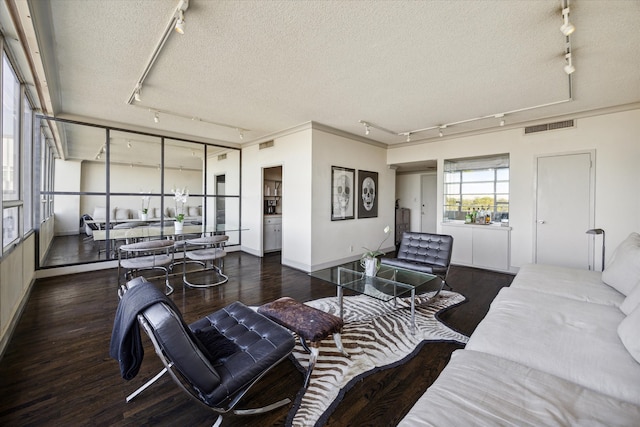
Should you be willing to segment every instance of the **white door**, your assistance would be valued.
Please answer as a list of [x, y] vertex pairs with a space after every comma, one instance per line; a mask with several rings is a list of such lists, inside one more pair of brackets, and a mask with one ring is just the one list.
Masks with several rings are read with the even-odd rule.
[[588, 269], [590, 258], [587, 231], [593, 222], [593, 175], [591, 153], [578, 153], [573, 154], [539, 157], [537, 160], [535, 238], [535, 263]]
[[427, 233], [436, 233], [437, 203], [437, 179], [435, 175], [421, 175], [421, 231]]

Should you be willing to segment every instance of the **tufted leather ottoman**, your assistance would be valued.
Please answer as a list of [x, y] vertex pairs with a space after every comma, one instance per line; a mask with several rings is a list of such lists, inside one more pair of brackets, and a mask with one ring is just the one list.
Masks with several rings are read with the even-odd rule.
[[[340, 334], [344, 322], [338, 317], [301, 303], [289, 297], [283, 297], [272, 302], [263, 305], [258, 308], [258, 312], [297, 334], [304, 349], [311, 354], [303, 388], [308, 386], [310, 377], [316, 362], [319, 351], [319, 344], [321, 340], [332, 334], [338, 350], [345, 356], [349, 357], [342, 345]], [[310, 348], [307, 344], [307, 339], [310, 343]]]

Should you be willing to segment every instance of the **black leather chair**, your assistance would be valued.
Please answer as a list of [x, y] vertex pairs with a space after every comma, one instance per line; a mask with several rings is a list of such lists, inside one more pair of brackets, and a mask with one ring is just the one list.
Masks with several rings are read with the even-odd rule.
[[381, 264], [414, 270], [435, 275], [439, 277], [442, 281], [442, 285], [451, 288], [446, 281], [448, 273], [452, 254], [453, 242], [453, 237], [449, 235], [436, 234], [416, 232], [403, 232], [396, 258], [392, 258], [382, 257]]
[[[121, 299], [114, 324], [110, 352], [111, 356], [119, 360], [123, 377], [129, 379], [136, 374], [142, 361], [141, 351], [132, 354], [127, 346], [123, 349], [121, 344], [130, 342], [122, 339], [123, 331], [128, 330], [124, 316], [134, 317], [148, 335], [165, 367], [161, 372], [129, 396], [127, 403], [167, 372], [177, 384], [195, 400], [219, 414], [214, 426], [218, 426], [222, 421], [222, 414], [231, 411], [252, 385], [273, 367], [286, 358], [293, 350], [295, 342], [292, 333], [239, 302], [235, 302], [189, 325], [185, 324], [180, 313], [171, 300], [142, 277], [138, 277], [120, 288]], [[268, 406], [256, 409], [234, 410], [235, 414], [242, 415], [262, 413], [290, 403], [288, 398]], [[132, 324], [136, 331], [138, 323], [134, 319]], [[137, 335], [134, 339], [139, 340], [139, 329]]]

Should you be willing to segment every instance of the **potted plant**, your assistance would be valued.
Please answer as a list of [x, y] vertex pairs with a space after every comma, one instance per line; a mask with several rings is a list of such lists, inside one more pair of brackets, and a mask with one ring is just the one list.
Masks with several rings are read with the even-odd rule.
[[189, 190], [185, 187], [181, 189], [177, 188], [171, 189], [174, 194], [175, 208], [175, 213], [174, 224], [175, 232], [182, 232], [183, 224], [185, 215], [184, 212], [184, 207], [187, 201], [189, 194]]
[[390, 231], [390, 227], [386, 226], [383, 230], [385, 234], [385, 237], [380, 244], [376, 250], [372, 251], [365, 247], [363, 247], [366, 251], [362, 256], [360, 263], [365, 270], [365, 276], [375, 276], [377, 272], [380, 267], [380, 261], [377, 256], [384, 255], [380, 250], [385, 241], [388, 239]]
[[140, 218], [142, 221], [146, 221], [148, 217], [148, 212], [150, 200], [150, 198], [151, 190], [149, 193], [145, 193], [142, 197], [142, 207], [140, 213]]

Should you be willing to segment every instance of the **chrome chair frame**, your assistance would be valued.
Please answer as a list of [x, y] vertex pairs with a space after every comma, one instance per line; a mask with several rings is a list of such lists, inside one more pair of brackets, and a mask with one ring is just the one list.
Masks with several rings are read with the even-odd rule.
[[[224, 248], [226, 243], [230, 237], [226, 235], [215, 235], [185, 240], [183, 246], [183, 281], [186, 286], [194, 288], [205, 288], [218, 286], [227, 282], [229, 278], [223, 272], [225, 252]], [[210, 271], [215, 271], [220, 278], [217, 282], [211, 283], [195, 283], [188, 280], [186, 265], [189, 261], [203, 263], [204, 269], [197, 272]], [[207, 268], [207, 261], [211, 261], [211, 267]], [[201, 249], [193, 249], [189, 250], [190, 245], [192, 247], [198, 247]], [[218, 266], [215, 262], [218, 261]]]
[[169, 271], [174, 261], [174, 242], [170, 240], [150, 240], [141, 242], [122, 245], [118, 248], [118, 285], [120, 286], [121, 268], [126, 270], [123, 276], [125, 282], [134, 277], [133, 274], [139, 271], [158, 269], [164, 271], [165, 275], [165, 294], [170, 295], [174, 290], [169, 281]]
[[[244, 409], [234, 409], [235, 407], [251, 388], [273, 368], [289, 357], [294, 347], [295, 342], [291, 333], [279, 325], [273, 324], [270, 328], [281, 328], [279, 334], [288, 336], [289, 344], [286, 353], [275, 359], [254, 377], [239, 388], [226, 390], [227, 396], [224, 400], [215, 405], [208, 404], [205, 394], [194, 385], [180, 369], [179, 360], [175, 361], [170, 358], [171, 351], [167, 351], [164, 347], [167, 339], [187, 340], [181, 343], [180, 348], [185, 349], [185, 342], [189, 343], [186, 347], [192, 346], [194, 357], [202, 363], [210, 363], [202, 361], [206, 358], [199, 350], [197, 345], [190, 340], [186, 331], [179, 333], [175, 328], [171, 329], [171, 324], [175, 325], [182, 324], [186, 328], [192, 328], [185, 325], [178, 310], [165, 303], [160, 302], [164, 312], [174, 321], [170, 322], [158, 317], [158, 312], [150, 308], [138, 314], [137, 319], [142, 328], [148, 336], [154, 348], [164, 367], [161, 371], [125, 398], [128, 403], [167, 373], [171, 376], [181, 389], [201, 405], [216, 412], [218, 416], [213, 426], [218, 427], [222, 422], [222, 415], [231, 411], [236, 415], [251, 415], [264, 413], [281, 407], [290, 403], [291, 399], [287, 398], [258, 408]], [[119, 287], [118, 293], [121, 299], [129, 286], [134, 286], [145, 281], [143, 277]], [[208, 318], [226, 310], [234, 305], [233, 304], [196, 322], [191, 325], [209, 324]], [[245, 306], [244, 310], [251, 310], [253, 317], [259, 316], [271, 324], [270, 320]], [[154, 329], [154, 324], [158, 327], [168, 327], [172, 332], [159, 332]], [[236, 327], [228, 327], [231, 334], [238, 331]], [[253, 332], [252, 328], [246, 329]]]

